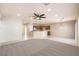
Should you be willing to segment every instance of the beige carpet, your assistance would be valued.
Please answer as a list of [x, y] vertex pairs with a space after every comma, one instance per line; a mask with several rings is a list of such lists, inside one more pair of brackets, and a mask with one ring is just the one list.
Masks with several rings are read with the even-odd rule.
[[1, 46], [0, 47], [0, 56], [79, 56], [79, 48], [74, 46], [69, 45], [61, 43], [46, 39], [30, 39], [32, 40], [28, 40], [20, 42], [7, 45]]

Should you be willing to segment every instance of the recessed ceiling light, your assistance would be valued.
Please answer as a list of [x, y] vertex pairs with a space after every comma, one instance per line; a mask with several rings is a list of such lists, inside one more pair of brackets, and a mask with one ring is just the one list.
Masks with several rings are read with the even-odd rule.
[[17, 13], [17, 16], [21, 16], [21, 14], [19, 13]]
[[53, 15], [56, 17], [59, 15], [57, 14]]
[[47, 12], [51, 11], [51, 8], [50, 8], [46, 10], [49, 11]]
[[57, 19], [57, 21], [60, 21], [62, 19]]

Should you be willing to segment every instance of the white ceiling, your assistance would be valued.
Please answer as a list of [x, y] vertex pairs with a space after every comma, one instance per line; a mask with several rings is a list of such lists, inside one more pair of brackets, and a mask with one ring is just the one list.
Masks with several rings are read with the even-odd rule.
[[[52, 3], [46, 6], [42, 3], [15, 3], [17, 4], [13, 3], [2, 4], [4, 3], [0, 4], [0, 13], [1, 17], [9, 19], [7, 18], [10, 18], [21, 19], [26, 21], [27, 22], [42, 23], [48, 23], [52, 22], [50, 23], [57, 22], [62, 22], [59, 20], [65, 21], [76, 20], [77, 19], [79, 15], [79, 10], [78, 12], [79, 8], [79, 4], [75, 4], [69, 3], [70, 4], [66, 3], [61, 4], [63, 3]], [[45, 13], [47, 18], [42, 20], [35, 20], [31, 19], [31, 16], [33, 16], [33, 13], [39, 13], [40, 14]], [[50, 8], [51, 8], [51, 11], [50, 12], [46, 11]], [[18, 13], [18, 17], [17, 15]]]

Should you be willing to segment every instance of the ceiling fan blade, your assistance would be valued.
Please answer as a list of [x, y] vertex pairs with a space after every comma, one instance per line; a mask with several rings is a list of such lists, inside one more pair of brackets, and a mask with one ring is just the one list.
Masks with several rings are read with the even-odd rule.
[[34, 15], [38, 17], [40, 16], [35, 13], [34, 14]]
[[47, 18], [45, 17], [40, 17], [43, 18]]
[[40, 17], [44, 16], [46, 14], [41, 14]]

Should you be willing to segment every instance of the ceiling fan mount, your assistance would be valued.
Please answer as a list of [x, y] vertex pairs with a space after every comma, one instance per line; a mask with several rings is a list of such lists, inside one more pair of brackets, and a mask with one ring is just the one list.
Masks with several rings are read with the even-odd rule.
[[51, 3], [42, 3], [46, 6], [47, 6]]

